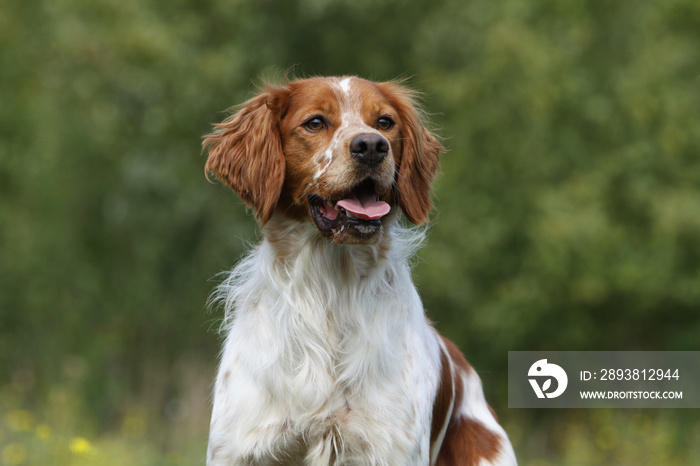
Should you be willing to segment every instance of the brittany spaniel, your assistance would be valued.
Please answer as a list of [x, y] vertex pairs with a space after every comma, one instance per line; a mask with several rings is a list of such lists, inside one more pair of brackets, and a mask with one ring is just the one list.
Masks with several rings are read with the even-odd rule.
[[440, 336], [426, 318], [421, 300], [411, 278], [409, 260], [423, 238], [424, 230], [399, 223], [400, 210], [415, 225], [426, 222], [431, 205], [430, 190], [443, 147], [425, 128], [414, 101], [414, 93], [395, 83], [377, 83], [354, 77], [318, 78], [296, 80], [282, 87], [268, 86], [207, 135], [203, 144], [208, 150], [207, 171], [232, 188], [257, 215], [264, 238], [230, 273], [213, 297], [225, 307], [224, 329], [226, 338], [216, 381], [207, 460], [207, 465], [516, 465], [512, 446], [484, 398], [480, 379], [454, 344]]

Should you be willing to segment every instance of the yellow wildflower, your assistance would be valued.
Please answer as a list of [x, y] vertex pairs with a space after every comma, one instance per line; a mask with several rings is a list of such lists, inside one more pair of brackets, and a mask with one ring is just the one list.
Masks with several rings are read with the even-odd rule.
[[77, 455], [83, 455], [87, 454], [92, 451], [92, 444], [86, 439], [82, 437], [76, 437], [71, 440], [69, 445], [70, 451]]

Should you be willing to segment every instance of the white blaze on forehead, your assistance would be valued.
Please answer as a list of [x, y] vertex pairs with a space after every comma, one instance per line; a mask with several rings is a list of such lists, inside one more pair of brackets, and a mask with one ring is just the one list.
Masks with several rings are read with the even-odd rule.
[[340, 117], [340, 124], [335, 130], [332, 138], [328, 146], [320, 151], [314, 156], [318, 169], [314, 175], [313, 180], [316, 181], [329, 169], [333, 162], [336, 154], [343, 150], [345, 143], [354, 135], [364, 133], [375, 133], [380, 134], [376, 130], [364, 122], [361, 113], [362, 100], [357, 88], [353, 85], [355, 81], [353, 77], [343, 77], [345, 78], [333, 80], [331, 84], [336, 98], [338, 102]]
[[347, 96], [349, 93], [351, 77], [346, 77], [340, 81], [340, 87]]

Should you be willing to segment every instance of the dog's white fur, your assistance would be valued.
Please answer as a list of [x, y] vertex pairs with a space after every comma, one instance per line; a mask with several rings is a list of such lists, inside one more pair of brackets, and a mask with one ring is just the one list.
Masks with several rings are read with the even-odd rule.
[[[209, 450], [209, 465], [252, 463], [268, 464], [275, 460], [287, 465], [295, 459], [287, 453], [308, 450], [308, 464], [330, 464], [333, 457], [338, 464], [427, 464], [429, 460], [429, 427], [440, 365], [440, 338], [426, 322], [421, 301], [411, 280], [408, 259], [423, 236], [423, 230], [394, 225], [389, 229], [392, 245], [386, 258], [379, 257], [378, 246], [342, 246], [321, 238], [311, 224], [290, 225], [283, 234], [299, 254], [292, 260], [281, 264], [271, 243], [264, 239], [235, 269], [219, 289], [217, 297], [225, 303], [228, 333], [216, 384]], [[268, 229], [276, 228], [274, 217]]]

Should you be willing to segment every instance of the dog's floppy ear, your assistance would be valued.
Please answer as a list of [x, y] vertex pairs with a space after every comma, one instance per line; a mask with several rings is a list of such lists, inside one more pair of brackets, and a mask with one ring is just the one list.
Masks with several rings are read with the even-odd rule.
[[382, 83], [379, 88], [390, 100], [399, 113], [402, 144], [402, 152], [400, 156], [397, 177], [397, 199], [399, 205], [408, 219], [415, 224], [420, 224], [426, 221], [432, 206], [431, 197], [431, 186], [438, 169], [440, 155], [444, 152], [444, 148], [424, 125], [415, 100], [415, 93], [395, 83]]
[[263, 226], [271, 217], [279, 199], [284, 182], [285, 164], [279, 127], [279, 123], [287, 98], [287, 88], [275, 88], [268, 86], [264, 91], [241, 105], [237, 112], [222, 122], [214, 125], [215, 130], [204, 138], [203, 147], [209, 153], [205, 171], [214, 174], [216, 178], [230, 186], [254, 212]]

